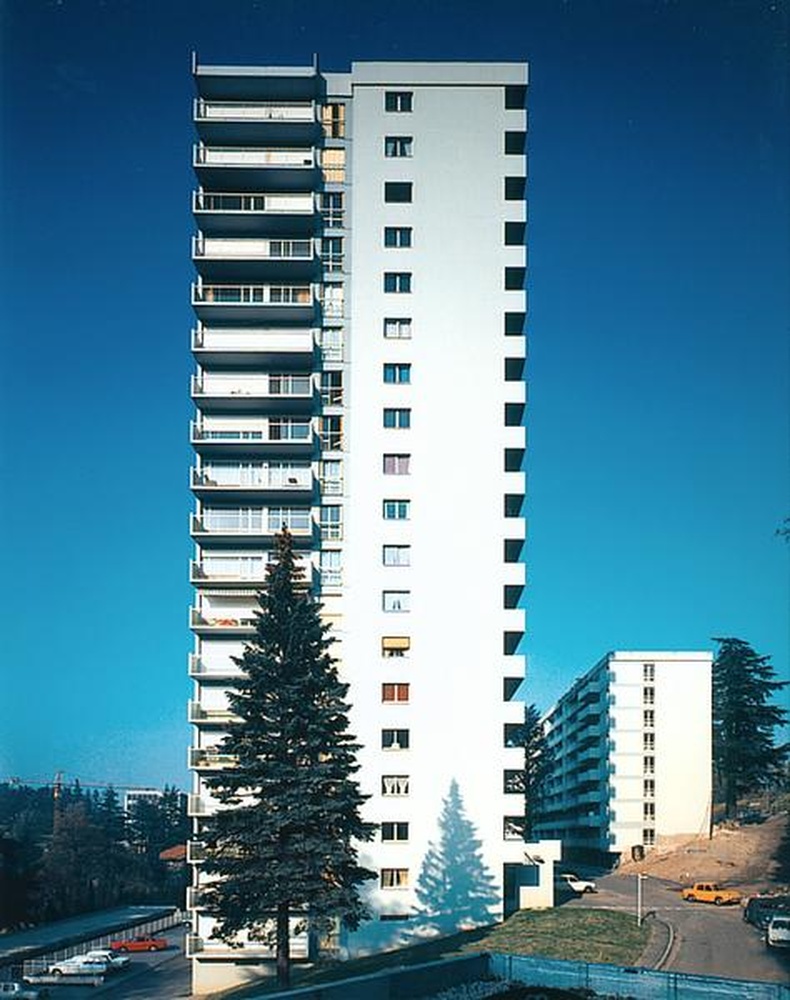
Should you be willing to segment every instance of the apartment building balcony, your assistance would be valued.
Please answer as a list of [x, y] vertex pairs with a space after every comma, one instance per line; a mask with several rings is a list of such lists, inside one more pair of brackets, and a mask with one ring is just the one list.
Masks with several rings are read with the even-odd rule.
[[224, 728], [240, 720], [229, 708], [206, 707], [195, 701], [190, 701], [188, 707], [188, 722], [209, 728], [214, 727]]
[[199, 320], [210, 325], [214, 323], [225, 323], [242, 325], [246, 323], [289, 322], [308, 324], [313, 319], [316, 309], [316, 301], [313, 288], [310, 284], [206, 284], [199, 282], [192, 284], [192, 306]]
[[192, 351], [196, 361], [202, 366], [220, 365], [228, 367], [280, 368], [287, 371], [312, 369], [317, 355], [317, 331], [310, 329], [281, 329], [240, 327], [227, 327], [211, 328], [201, 326], [192, 331]]
[[222, 498], [236, 501], [289, 500], [309, 501], [317, 494], [317, 484], [311, 465], [289, 465], [284, 463], [271, 466], [246, 462], [236, 464], [227, 462], [219, 464], [208, 463], [200, 469], [192, 468], [190, 485], [194, 494], [202, 500], [218, 500]]
[[[186, 934], [186, 957], [193, 957], [199, 955], [202, 960], [214, 959], [231, 961], [235, 963], [242, 959], [250, 959], [261, 960], [274, 958], [274, 950], [272, 946], [262, 942], [245, 941], [241, 947], [231, 945], [220, 940], [202, 937], [197, 934]], [[307, 934], [291, 935], [289, 948], [290, 959], [308, 959]]]
[[[225, 556], [220, 553], [212, 555], [204, 554], [204, 560], [190, 561], [190, 583], [196, 586], [218, 584], [231, 587], [236, 586], [259, 589], [265, 584], [267, 576], [267, 567], [274, 560], [265, 556]], [[309, 557], [295, 559], [295, 565], [302, 570], [303, 578], [308, 584], [312, 584], [313, 574], [313, 565]]]
[[214, 814], [215, 808], [214, 804], [209, 802], [199, 794], [188, 794], [187, 799], [187, 815], [190, 817], [196, 817], [209, 816]]
[[190, 608], [190, 627], [195, 634], [205, 637], [230, 637], [247, 638], [253, 636], [255, 632], [256, 620], [252, 615], [239, 615], [205, 616], [196, 608]]
[[315, 395], [312, 377], [308, 374], [248, 374], [240, 373], [207, 373], [191, 376], [191, 396], [196, 406], [203, 412], [240, 412], [311, 413], [315, 407]]
[[229, 420], [219, 421], [214, 425], [201, 421], [192, 422], [190, 430], [190, 442], [197, 452], [205, 458], [273, 456], [312, 456], [315, 449], [315, 440], [311, 421], [306, 418], [291, 418], [261, 419], [233, 423]]
[[312, 237], [269, 238], [210, 236], [199, 234], [193, 237], [192, 246], [193, 263], [204, 281], [244, 281], [279, 280], [289, 281], [308, 280], [319, 273], [319, 260]]
[[291, 532], [294, 545], [303, 547], [313, 542], [316, 527], [310, 509], [267, 507], [247, 508], [218, 508], [206, 508], [201, 515], [191, 514], [190, 533], [194, 540], [201, 543], [231, 543], [240, 541], [271, 540], [285, 527]]
[[192, 680], [225, 682], [235, 680], [243, 676], [243, 672], [240, 667], [231, 662], [221, 665], [206, 663], [197, 654], [191, 653], [189, 657], [189, 675]]
[[192, 770], [213, 772], [229, 770], [236, 767], [238, 763], [235, 755], [221, 753], [211, 749], [204, 748], [190, 747], [188, 754], [188, 767]]
[[206, 860], [208, 853], [205, 844], [200, 841], [190, 839], [187, 842], [187, 851], [186, 858], [188, 864], [199, 864]]
[[198, 97], [194, 102], [193, 117], [197, 134], [204, 143], [211, 145], [229, 144], [233, 145], [282, 144], [310, 144], [318, 138], [320, 127], [316, 114], [316, 107], [313, 101], [255, 100], [208, 100]]
[[317, 219], [315, 196], [312, 192], [208, 192], [200, 190], [193, 192], [193, 214], [199, 230], [206, 236], [249, 236], [275, 234], [307, 235], [315, 231]]
[[274, 148], [265, 148], [253, 146], [210, 146], [198, 143], [193, 148], [193, 166], [201, 186], [218, 190], [226, 189], [243, 191], [256, 190], [308, 191], [314, 188], [318, 182], [320, 175], [314, 150], [310, 147]]

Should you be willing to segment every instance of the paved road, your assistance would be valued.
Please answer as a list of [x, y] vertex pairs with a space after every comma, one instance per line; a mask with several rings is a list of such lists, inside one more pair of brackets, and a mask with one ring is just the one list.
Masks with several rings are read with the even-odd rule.
[[[642, 881], [643, 915], [652, 912], [673, 927], [675, 940], [663, 970], [759, 981], [787, 982], [790, 978], [790, 954], [766, 950], [761, 933], [743, 920], [741, 906], [716, 907], [709, 904], [694, 904], [682, 902], [677, 887], [652, 878]], [[596, 880], [600, 891], [563, 904], [571, 906], [597, 906], [633, 913], [636, 920], [637, 893], [635, 876], [606, 875]]]

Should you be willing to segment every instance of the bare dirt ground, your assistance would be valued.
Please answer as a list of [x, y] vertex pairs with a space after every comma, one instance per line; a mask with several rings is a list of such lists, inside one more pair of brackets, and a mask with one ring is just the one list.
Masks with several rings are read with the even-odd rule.
[[641, 872], [683, 885], [702, 880], [716, 881], [722, 884], [736, 886], [743, 892], [754, 892], [772, 890], [790, 886], [790, 818], [787, 813], [768, 818], [762, 823], [749, 825], [723, 824], [715, 827], [712, 838], [684, 839], [661, 844], [641, 861], [622, 861], [617, 870], [618, 874], [630, 874]]

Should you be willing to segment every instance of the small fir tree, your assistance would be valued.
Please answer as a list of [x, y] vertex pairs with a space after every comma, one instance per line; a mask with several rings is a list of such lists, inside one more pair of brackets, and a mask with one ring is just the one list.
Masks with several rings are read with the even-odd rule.
[[759, 656], [746, 641], [735, 638], [715, 638], [720, 647], [713, 664], [713, 736], [714, 780], [717, 800], [724, 803], [726, 817], [731, 816], [736, 810], [739, 796], [769, 786], [775, 781], [790, 751], [790, 744], [775, 744], [774, 729], [783, 724], [788, 712], [771, 701], [772, 697], [787, 686], [787, 682], [777, 681], [769, 656]]
[[544, 726], [540, 714], [535, 705], [531, 704], [525, 707], [525, 715], [520, 742], [524, 749], [523, 791], [525, 811], [523, 829], [524, 841], [533, 840], [535, 827], [544, 812], [546, 799], [547, 783], [551, 775], [554, 761], [552, 752], [547, 740]]
[[267, 569], [267, 583], [259, 598], [255, 637], [236, 661], [244, 673], [228, 702], [237, 719], [221, 743], [221, 753], [231, 755], [236, 765], [205, 781], [223, 807], [204, 823], [208, 857], [203, 870], [220, 878], [206, 887], [200, 903], [218, 920], [213, 935], [233, 945], [240, 931], [275, 944], [279, 985], [288, 987], [290, 922], [295, 917], [313, 932], [331, 929], [336, 920], [353, 930], [366, 915], [357, 886], [376, 874], [359, 866], [355, 842], [372, 839], [375, 826], [362, 821], [360, 813], [364, 800], [355, 781], [357, 744], [348, 730], [347, 684], [341, 683], [329, 651], [332, 641], [320, 619], [320, 607], [304, 582], [302, 570], [295, 565], [291, 536], [285, 528], [276, 540], [276, 559]]

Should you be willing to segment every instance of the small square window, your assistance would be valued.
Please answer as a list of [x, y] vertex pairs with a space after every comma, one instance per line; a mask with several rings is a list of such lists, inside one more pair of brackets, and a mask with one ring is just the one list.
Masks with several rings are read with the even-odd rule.
[[385, 227], [384, 232], [384, 246], [388, 248], [407, 248], [412, 246], [412, 227]]
[[410, 591], [382, 591], [382, 608], [384, 612], [393, 613], [404, 613], [410, 611], [410, 600], [411, 596]]
[[408, 429], [411, 425], [411, 409], [407, 408], [384, 408], [383, 413], [383, 427], [391, 429]]
[[385, 293], [407, 294], [411, 292], [412, 288], [412, 274], [409, 272], [385, 272], [383, 278], [383, 287]]
[[382, 729], [381, 734], [381, 745], [382, 749], [391, 750], [404, 750], [409, 748], [409, 729]]
[[388, 453], [383, 455], [383, 472], [387, 475], [410, 475], [410, 454], [396, 454]]
[[503, 818], [503, 839], [510, 841], [524, 839], [524, 818], [516, 816], [507, 816]]
[[643, 681], [651, 684], [655, 682], [655, 663], [645, 663], [643, 666]]
[[412, 112], [413, 108], [413, 92], [409, 91], [386, 91], [384, 97], [384, 107], [386, 112], [396, 112], [405, 113]]
[[322, 540], [341, 540], [343, 536], [342, 513], [342, 507], [339, 505], [326, 505], [320, 507], [320, 530]]
[[410, 136], [386, 136], [384, 140], [384, 155], [388, 158], [408, 158], [412, 156], [413, 144], [413, 138]]
[[526, 314], [522, 312], [506, 312], [504, 318], [504, 332], [506, 336], [523, 336], [526, 318]]
[[410, 566], [410, 545], [384, 545], [382, 549], [382, 561], [384, 566]]
[[504, 134], [504, 153], [510, 155], [523, 155], [526, 148], [526, 132], [522, 131], [506, 131]]
[[654, 802], [643, 802], [643, 817], [645, 821], [651, 820], [655, 820], [655, 816], [656, 812]]
[[397, 822], [385, 821], [381, 823], [381, 841], [407, 841], [409, 838], [409, 826], [408, 822]]
[[408, 703], [409, 699], [409, 689], [410, 687], [408, 683], [399, 683], [383, 682], [381, 689], [381, 699], [383, 703]]
[[644, 846], [654, 846], [656, 841], [656, 832], [654, 828], [645, 828], [643, 831], [643, 842]]
[[411, 364], [407, 363], [384, 363], [383, 368], [383, 380], [385, 384], [410, 384], [411, 380]]
[[409, 775], [382, 775], [381, 784], [381, 795], [387, 797], [403, 797], [409, 794]]
[[383, 334], [385, 339], [411, 339], [412, 333], [412, 319], [409, 317], [390, 317], [384, 319], [383, 326]]
[[384, 201], [388, 203], [410, 203], [413, 199], [413, 186], [411, 182], [385, 182], [384, 189]]
[[410, 519], [410, 500], [404, 499], [384, 499], [382, 506], [382, 515], [384, 520], [406, 520]]
[[506, 290], [523, 290], [526, 276], [526, 269], [522, 267], [506, 267], [504, 273], [504, 286]]
[[506, 221], [504, 224], [504, 244], [507, 246], [523, 246], [526, 242], [526, 223], [517, 221]]
[[507, 176], [505, 179], [505, 200], [516, 201], [521, 201], [525, 200], [526, 192], [526, 178], [522, 176]]
[[409, 885], [409, 870], [406, 868], [382, 868], [380, 874], [380, 882], [381, 888], [407, 888]]
[[506, 110], [523, 110], [526, 106], [526, 93], [527, 89], [525, 85], [509, 85], [504, 87], [504, 104]]

